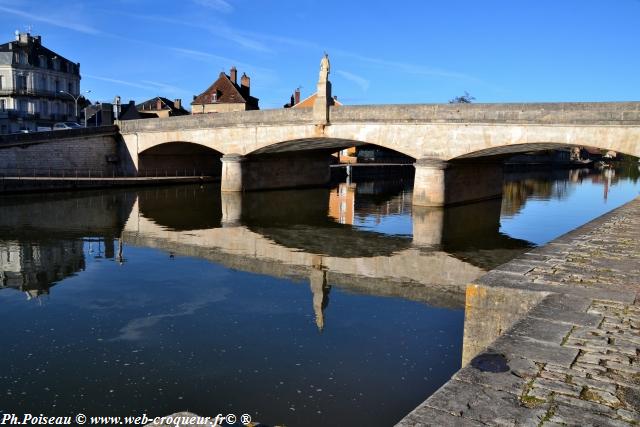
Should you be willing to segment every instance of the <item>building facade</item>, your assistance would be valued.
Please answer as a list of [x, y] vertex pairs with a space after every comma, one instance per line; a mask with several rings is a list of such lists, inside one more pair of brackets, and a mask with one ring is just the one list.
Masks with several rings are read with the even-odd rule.
[[39, 36], [33, 36], [28, 33], [16, 33], [16, 40], [0, 45], [0, 134], [4, 134], [27, 130], [33, 131], [46, 127], [50, 128], [56, 122], [71, 120], [77, 122], [74, 97], [78, 98], [80, 91], [80, 63], [75, 63], [44, 47]]
[[259, 110], [258, 99], [250, 95], [250, 79], [244, 72], [240, 80], [240, 84], [237, 83], [237, 69], [232, 67], [228, 76], [223, 72], [220, 73], [218, 78], [211, 86], [198, 96], [195, 96], [191, 104], [192, 108], [192, 114], [216, 113], [251, 110]]

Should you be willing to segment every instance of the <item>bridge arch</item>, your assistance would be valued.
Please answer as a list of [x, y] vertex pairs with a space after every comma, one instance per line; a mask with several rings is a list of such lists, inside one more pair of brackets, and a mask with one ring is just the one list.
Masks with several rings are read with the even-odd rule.
[[395, 149], [368, 142], [351, 139], [343, 139], [320, 137], [315, 138], [297, 139], [277, 143], [260, 148], [251, 152], [247, 153], [247, 157], [253, 157], [265, 155], [287, 155], [292, 156], [310, 154], [314, 152], [332, 153], [336, 153], [342, 150], [353, 147], [381, 151], [395, 161], [406, 163], [413, 163], [416, 159], [410, 155], [400, 152]]
[[197, 175], [220, 176], [221, 172], [221, 161], [222, 153], [204, 145], [191, 142], [181, 141], [171, 141], [158, 144], [144, 150], [138, 153], [138, 174], [143, 175], [147, 174], [164, 175]]
[[477, 151], [471, 151], [467, 153], [451, 159], [452, 161], [461, 160], [480, 160], [486, 158], [505, 158], [520, 154], [540, 152], [550, 150], [570, 149], [576, 147], [581, 147], [596, 148], [605, 151], [613, 151], [626, 155], [637, 156], [637, 154], [628, 152], [620, 151], [618, 144], [612, 144], [600, 143], [592, 140], [589, 144], [576, 141], [574, 143], [544, 142], [516, 144], [505, 145], [494, 147], [477, 149]]

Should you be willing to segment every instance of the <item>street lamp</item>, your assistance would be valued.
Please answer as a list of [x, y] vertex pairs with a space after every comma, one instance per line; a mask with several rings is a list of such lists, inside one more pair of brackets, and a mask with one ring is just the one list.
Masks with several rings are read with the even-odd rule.
[[[82, 93], [77, 96], [75, 96], [68, 92], [63, 90], [59, 90], [59, 93], [62, 93], [67, 95], [74, 99], [75, 107], [75, 114], [76, 120], [77, 120], [79, 116], [78, 113], [78, 101], [79, 99], [82, 95]], [[84, 92], [85, 94], [91, 92], [91, 90], [88, 90]]]

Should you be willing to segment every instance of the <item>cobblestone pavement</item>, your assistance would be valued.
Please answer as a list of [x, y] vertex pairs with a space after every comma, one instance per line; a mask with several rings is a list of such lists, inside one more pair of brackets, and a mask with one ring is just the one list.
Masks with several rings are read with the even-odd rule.
[[509, 289], [529, 290], [541, 301], [526, 313], [432, 396], [401, 421], [398, 426], [489, 425], [512, 426], [619, 426], [640, 425], [640, 197], [584, 226], [493, 270], [470, 286], [491, 289]]

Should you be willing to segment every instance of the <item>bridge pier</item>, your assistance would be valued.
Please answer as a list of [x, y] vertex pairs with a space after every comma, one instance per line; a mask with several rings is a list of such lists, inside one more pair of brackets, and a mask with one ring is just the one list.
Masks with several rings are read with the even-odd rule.
[[467, 203], [499, 197], [502, 193], [503, 167], [501, 163], [454, 163], [431, 158], [424, 158], [416, 161], [413, 196], [413, 205], [434, 207]]
[[317, 153], [283, 153], [254, 156], [242, 156], [238, 154], [228, 154], [221, 157], [222, 165], [221, 192], [235, 192], [310, 187], [326, 185], [330, 180], [330, 173], [331, 155], [323, 152]]

